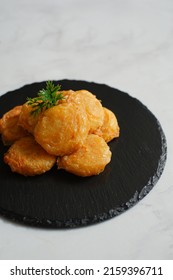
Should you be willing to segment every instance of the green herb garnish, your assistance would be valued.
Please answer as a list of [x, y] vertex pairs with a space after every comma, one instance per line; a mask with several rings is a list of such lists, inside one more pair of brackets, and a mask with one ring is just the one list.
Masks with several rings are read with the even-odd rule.
[[61, 88], [61, 86], [59, 85], [55, 86], [52, 81], [47, 81], [46, 84], [46, 88], [39, 91], [37, 95], [39, 96], [32, 98], [27, 97], [27, 104], [33, 107], [33, 109], [31, 112], [32, 115], [36, 116], [43, 111], [56, 105], [58, 101], [63, 99], [64, 98], [62, 93], [60, 92], [59, 94], [58, 92]]

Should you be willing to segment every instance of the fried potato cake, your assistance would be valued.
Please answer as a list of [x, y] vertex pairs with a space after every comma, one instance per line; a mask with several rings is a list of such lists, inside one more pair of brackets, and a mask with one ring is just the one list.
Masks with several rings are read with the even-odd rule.
[[19, 115], [20, 115], [22, 106], [17, 106], [15, 107], [3, 115], [3, 116], [0, 121], [0, 132], [2, 135], [2, 140], [5, 146], [6, 145], [10, 145], [17, 140], [27, 135], [28, 133], [28, 132], [18, 125]]
[[39, 116], [40, 115], [32, 115], [31, 113], [33, 109], [33, 107], [32, 106], [27, 104], [27, 102], [24, 104], [23, 104], [19, 118], [18, 124], [30, 133], [33, 134], [34, 132], [35, 127], [37, 123]]
[[82, 147], [72, 154], [70, 155], [66, 155], [58, 159], [58, 169], [64, 169], [69, 172], [79, 176], [85, 177], [88, 176], [97, 175], [103, 171], [106, 165], [110, 162], [111, 158], [111, 152], [108, 145], [106, 143], [103, 138], [99, 137], [98, 135], [90, 134], [86, 139]]
[[104, 114], [103, 108], [101, 102], [90, 92], [86, 90], [78, 90], [77, 92], [76, 90], [76, 95], [74, 95], [73, 99], [75, 99], [78, 104], [82, 102], [84, 104], [87, 115], [90, 122], [90, 133], [94, 132], [97, 129], [103, 124]]
[[106, 142], [110, 142], [113, 139], [119, 137], [120, 131], [120, 130], [117, 119], [114, 113], [110, 110], [104, 107], [103, 106], [104, 112], [104, 120], [103, 124], [100, 128], [95, 131], [95, 135], [96, 134], [102, 137]]
[[63, 97], [64, 98], [60, 100], [59, 99], [58, 104], [60, 104], [68, 102], [70, 102], [73, 98], [74, 93], [75, 95], [75, 91], [71, 90], [63, 90], [65, 91], [56, 92], [59, 93], [57, 94], [62, 93]]
[[82, 106], [83, 105], [86, 111], [90, 124], [90, 133], [92, 133], [98, 129], [103, 123], [104, 117], [104, 113], [103, 108], [101, 102], [97, 99], [95, 95], [94, 95], [90, 92], [86, 90], [82, 90], [74, 91], [71, 90], [62, 92], [65, 98], [61, 101], [62, 103], [69, 102], [75, 103]]
[[89, 128], [89, 122], [85, 111], [82, 106], [79, 106], [74, 103], [63, 103], [48, 109], [41, 115], [35, 128], [34, 135], [37, 142], [49, 153], [53, 155], [61, 156], [70, 154], [80, 148], [85, 140], [88, 134]]
[[44, 173], [52, 168], [56, 161], [56, 157], [48, 154], [34, 139], [32, 136], [28, 136], [18, 140], [12, 145], [4, 156], [4, 162], [9, 165], [12, 171], [26, 176], [31, 176], [38, 175]]

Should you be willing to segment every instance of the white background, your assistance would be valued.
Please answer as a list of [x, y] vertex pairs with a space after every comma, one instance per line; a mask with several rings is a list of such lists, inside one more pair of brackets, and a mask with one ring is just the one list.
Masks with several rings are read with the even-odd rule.
[[[88, 279], [96, 280], [100, 279], [101, 280], [115, 279], [122, 280], [132, 280], [136, 279], [141, 280], [152, 280], [156, 279], [165, 280], [172, 280], [172, 261], [168, 260], [127, 260], [118, 260], [120, 261], [112, 260], [59, 260], [61, 261], [53, 260], [19, 260], [21, 261], [13, 260], [10, 261], [6, 260], [1, 260], [0, 276], [3, 280], [16, 279], [20, 279], [21, 277], [26, 280], [31, 279], [39, 279], [43, 280], [52, 279], [68, 279], [73, 280], [77, 279], [81, 280], [90, 280]], [[127, 267], [127, 270], [123, 269]], [[140, 270], [136, 270], [137, 267]], [[46, 268], [47, 272], [44, 272]], [[135, 271], [138, 272], [135, 275]]]
[[173, 177], [172, 166], [173, 134], [172, 130], [173, 116], [173, 78], [173, 0], [57, 0], [0, 0], [0, 95], [29, 83], [51, 79], [77, 79], [104, 83], [127, 92], [141, 101], [152, 111], [159, 120], [167, 137], [168, 147], [168, 158], [165, 170], [160, 180], [148, 196], [130, 210], [119, 216], [103, 223], [83, 228], [68, 230], [49, 230], [32, 228], [17, 224], [0, 217], [0, 259], [173, 259]]

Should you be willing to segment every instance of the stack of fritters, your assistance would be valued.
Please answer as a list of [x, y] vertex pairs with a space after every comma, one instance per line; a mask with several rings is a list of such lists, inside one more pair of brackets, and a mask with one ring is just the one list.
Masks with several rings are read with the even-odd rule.
[[58, 169], [63, 169], [79, 176], [87, 176], [96, 175], [103, 171], [105, 167], [111, 160], [111, 152], [107, 143], [113, 139], [119, 137], [119, 128], [117, 120], [113, 112], [106, 108], [102, 107], [101, 103], [93, 94], [86, 90], [82, 90], [76, 91], [71, 90], [67, 91], [61, 91], [64, 97], [63, 99], [58, 101], [57, 105], [43, 111], [37, 115], [32, 114], [33, 107], [26, 102], [24, 105], [16, 107], [4, 114], [0, 121], [0, 131], [4, 145], [11, 145], [4, 157], [4, 161], [9, 165], [12, 171], [27, 176], [32, 176], [41, 174], [51, 169], [57, 161]]

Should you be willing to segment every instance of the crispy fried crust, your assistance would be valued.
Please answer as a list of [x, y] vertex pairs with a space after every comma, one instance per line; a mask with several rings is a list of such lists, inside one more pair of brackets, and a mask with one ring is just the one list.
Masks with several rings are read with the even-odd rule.
[[87, 113], [90, 124], [90, 133], [92, 133], [97, 129], [103, 124], [104, 114], [103, 108], [100, 101], [96, 98], [93, 94], [86, 90], [78, 90], [80, 91], [76, 91], [76, 95], [74, 95], [74, 101], [75, 99], [77, 103], [81, 103], [80, 102], [84, 104], [86, 112]]
[[[71, 90], [65, 90], [60, 92], [61, 94], [62, 92], [63, 97], [64, 98], [60, 100], [59, 99], [58, 104], [67, 103], [65, 102], [70, 102], [71, 100], [72, 98], [73, 100], [73, 96], [75, 93], [75, 91]], [[59, 94], [59, 92], [57, 93]]]
[[9, 165], [12, 171], [27, 176], [32, 176], [44, 173], [52, 168], [56, 161], [56, 157], [48, 154], [34, 139], [31, 135], [26, 137], [22, 138], [17, 141], [12, 145], [4, 156], [4, 162]]
[[72, 153], [81, 147], [86, 138], [88, 134], [89, 128], [89, 124], [87, 116], [85, 111], [82, 107], [75, 104], [69, 103], [63, 103], [65, 104], [60, 104], [51, 108], [46, 110], [39, 119], [37, 124], [35, 128], [34, 135], [36, 140], [48, 153], [59, 156], [67, 155]]
[[104, 112], [104, 120], [103, 124], [100, 128], [95, 131], [95, 135], [96, 134], [102, 137], [106, 142], [109, 142], [113, 139], [119, 137], [120, 131], [119, 125], [118, 124], [117, 119], [113, 112], [110, 110], [104, 107], [103, 106]]
[[89, 176], [96, 175], [102, 172], [107, 164], [110, 162], [111, 158], [111, 152], [108, 145], [106, 143], [103, 138], [93, 134], [89, 134], [82, 147], [74, 153], [68, 156], [65, 156], [58, 159], [58, 169], [63, 169], [76, 175], [84, 177]]
[[10, 145], [17, 140], [27, 135], [28, 133], [28, 132], [18, 125], [19, 115], [20, 115], [22, 106], [17, 106], [15, 107], [3, 115], [2, 119], [0, 121], [0, 132], [2, 135], [2, 140], [5, 146], [6, 145]]
[[34, 134], [34, 130], [36, 125], [38, 121], [39, 115], [36, 116], [31, 114], [31, 112], [33, 109], [34, 108], [26, 103], [24, 104], [23, 104], [19, 118], [18, 124], [30, 133], [33, 134]]
[[68, 91], [64, 91], [62, 92], [65, 98], [60, 102], [64, 103], [67, 102], [71, 103], [76, 103], [77, 105], [84, 106], [85, 109], [89, 120], [90, 126], [90, 133], [92, 133], [96, 131], [100, 126], [102, 126], [104, 118], [104, 113], [102, 105], [100, 101], [90, 92], [86, 90], [82, 90], [74, 91], [70, 90]]

